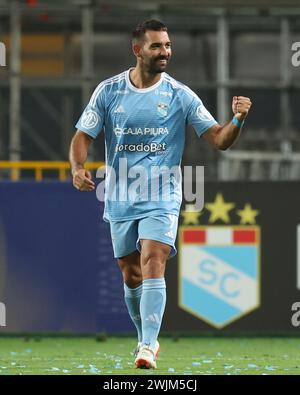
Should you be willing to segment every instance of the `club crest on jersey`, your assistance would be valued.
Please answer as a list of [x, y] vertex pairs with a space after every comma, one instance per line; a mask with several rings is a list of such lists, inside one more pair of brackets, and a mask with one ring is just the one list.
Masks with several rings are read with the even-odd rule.
[[96, 127], [99, 121], [99, 117], [97, 113], [95, 111], [91, 110], [88, 110], [83, 113], [81, 122], [84, 127], [88, 129], [92, 129], [92, 128]]
[[[213, 326], [220, 329], [256, 309], [260, 304], [260, 227], [256, 225], [255, 218], [259, 212], [253, 209], [250, 204], [246, 203], [243, 209], [236, 210], [236, 214], [241, 218], [239, 225], [227, 224], [230, 222], [229, 211], [234, 209], [235, 204], [225, 202], [222, 194], [218, 192], [214, 202], [205, 204], [205, 207], [201, 213], [192, 211], [190, 205], [186, 205], [185, 211], [182, 211], [183, 223], [179, 228], [179, 305], [182, 309]], [[204, 219], [206, 215], [209, 225], [199, 226], [199, 216]], [[222, 225], [210, 225], [222, 221]]]
[[158, 102], [157, 106], [157, 110], [158, 114], [164, 117], [166, 117], [168, 112], [168, 104], [167, 104], [163, 102]]

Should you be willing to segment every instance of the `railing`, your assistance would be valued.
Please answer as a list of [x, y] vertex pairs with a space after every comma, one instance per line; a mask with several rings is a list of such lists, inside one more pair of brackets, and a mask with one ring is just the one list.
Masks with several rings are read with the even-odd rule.
[[220, 159], [218, 163], [218, 176], [219, 180], [229, 181], [232, 180], [242, 180], [247, 179], [255, 181], [262, 180], [278, 181], [281, 180], [300, 180], [300, 153], [296, 152], [271, 152], [249, 151], [233, 151], [229, 150], [221, 153]]
[[[0, 161], [0, 175], [2, 170], [10, 170], [10, 179], [13, 181], [19, 181], [21, 178], [21, 170], [33, 170], [35, 173], [35, 181], [43, 181], [43, 170], [58, 170], [58, 178], [60, 181], [64, 181], [68, 179], [67, 173], [70, 172], [70, 166], [68, 162], [42, 161]], [[87, 162], [84, 167], [88, 170], [95, 170], [105, 165], [105, 162]], [[0, 177], [1, 180], [1, 174]]]

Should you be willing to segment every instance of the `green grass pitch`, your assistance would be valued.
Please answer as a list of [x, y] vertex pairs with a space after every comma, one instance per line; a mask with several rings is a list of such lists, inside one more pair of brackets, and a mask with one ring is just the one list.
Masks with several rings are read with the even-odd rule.
[[175, 341], [170, 338], [160, 338], [161, 352], [157, 363], [159, 367], [155, 370], [139, 370], [134, 367], [132, 352], [136, 344], [134, 338], [118, 337], [112, 337], [102, 341], [97, 341], [92, 337], [64, 338], [46, 338], [28, 339], [8, 337], [0, 337], [0, 375], [32, 374], [87, 375], [99, 374], [112, 375], [116, 374], [121, 375], [181, 375], [185, 374], [202, 375], [216, 375], [221, 374], [242, 375], [257, 375], [266, 374], [270, 375], [285, 374], [299, 375], [300, 371], [300, 338], [244, 338], [183, 337]]

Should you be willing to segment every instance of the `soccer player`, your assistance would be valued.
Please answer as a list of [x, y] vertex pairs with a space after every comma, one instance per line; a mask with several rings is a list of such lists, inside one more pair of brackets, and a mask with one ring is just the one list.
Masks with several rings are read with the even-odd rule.
[[[250, 99], [242, 96], [234, 96], [232, 102], [233, 118], [224, 126], [219, 125], [203, 104], [200, 98], [190, 89], [170, 76], [165, 71], [171, 57], [171, 44], [166, 25], [156, 20], [142, 22], [133, 32], [132, 47], [136, 60], [136, 66], [102, 82], [98, 85], [77, 124], [77, 131], [71, 142], [70, 159], [74, 186], [80, 191], [93, 191], [95, 186], [90, 173], [84, 167], [91, 141], [96, 138], [103, 128], [105, 135], [106, 163], [107, 168], [104, 219], [110, 223], [113, 251], [123, 275], [125, 301], [130, 316], [137, 330], [138, 342], [135, 357], [135, 367], [140, 368], [155, 368], [159, 348], [158, 337], [163, 317], [166, 301], [165, 267], [167, 259], [176, 254], [175, 242], [181, 198], [181, 188], [180, 165], [184, 147], [186, 126], [191, 124], [198, 136], [207, 140], [215, 148], [225, 150], [233, 144], [238, 137], [251, 105]], [[169, 199], [165, 199], [164, 186], [159, 183], [159, 176], [170, 175], [167, 182], [169, 189]], [[134, 176], [138, 173], [142, 174], [142, 185], [129, 193], [130, 187], [134, 187]], [[162, 170], [158, 176], [157, 168]], [[171, 176], [170, 169], [174, 171]]]

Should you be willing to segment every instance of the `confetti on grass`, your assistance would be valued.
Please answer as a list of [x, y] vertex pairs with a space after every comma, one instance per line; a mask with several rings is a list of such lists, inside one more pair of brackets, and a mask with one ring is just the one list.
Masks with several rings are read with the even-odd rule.
[[275, 367], [271, 366], [265, 366], [265, 369], [269, 371], [274, 371], [277, 369]]
[[102, 372], [97, 369], [99, 368], [97, 368], [93, 365], [89, 365], [90, 367], [91, 368], [87, 371], [90, 373], [96, 374]]
[[[72, 374], [97, 376], [101, 374], [117, 374], [134, 375], [145, 374], [154, 375], [162, 373], [172, 376], [176, 374], [232, 374], [260, 374], [264, 373], [269, 375], [280, 374], [299, 374], [300, 370], [299, 355], [299, 338], [285, 339], [241, 339], [225, 339], [215, 338], [213, 346], [210, 338], [200, 338], [182, 339], [180, 346], [180, 356], [178, 356], [178, 343], [174, 343], [168, 339], [163, 339], [163, 358], [158, 361], [158, 370], [140, 371], [135, 369], [133, 360], [130, 356], [130, 351], [134, 348], [135, 342], [134, 338], [113, 337], [105, 343], [96, 344], [92, 338], [84, 339], [59, 339], [60, 347], [56, 338], [50, 339], [45, 338], [42, 343], [29, 342], [25, 345], [22, 339], [0, 338], [0, 377], [4, 374], [31, 374], [68, 375]], [[175, 372], [167, 370], [171, 367]], [[125, 344], [122, 349], [119, 344]], [[26, 349], [33, 352], [26, 352]], [[65, 373], [64, 370], [71, 370]]]

